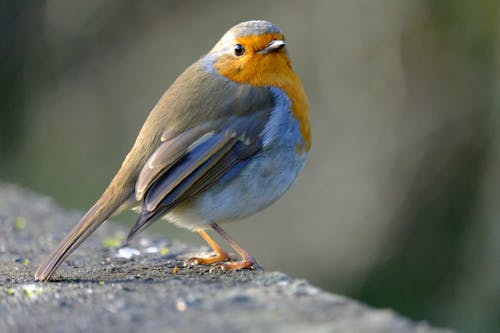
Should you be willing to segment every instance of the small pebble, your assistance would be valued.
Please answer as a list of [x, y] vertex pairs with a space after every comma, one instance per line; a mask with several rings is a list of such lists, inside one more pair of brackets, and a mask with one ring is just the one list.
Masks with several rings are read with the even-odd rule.
[[158, 247], [152, 246], [145, 248], [144, 251], [146, 253], [158, 253], [160, 251]]
[[125, 247], [118, 249], [115, 255], [116, 258], [120, 258], [129, 259], [133, 257], [133, 256], [137, 256], [140, 255], [140, 251], [139, 251], [136, 249], [129, 247]]
[[176, 308], [179, 312], [183, 312], [187, 310], [187, 306], [186, 302], [182, 299], [178, 299], [176, 302]]

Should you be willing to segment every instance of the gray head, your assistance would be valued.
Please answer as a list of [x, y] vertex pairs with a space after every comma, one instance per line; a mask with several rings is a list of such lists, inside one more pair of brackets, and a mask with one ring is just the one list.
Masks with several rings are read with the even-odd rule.
[[236, 25], [229, 29], [217, 43], [211, 51], [210, 53], [231, 52], [234, 45], [237, 39], [247, 36], [252, 35], [274, 34], [281, 35], [281, 40], [284, 39], [281, 31], [279, 27], [270, 22], [262, 20], [253, 20], [240, 23]]
[[275, 33], [280, 34], [281, 30], [277, 26], [270, 22], [262, 20], [251, 20], [253, 21], [248, 21], [240, 23], [232, 27], [226, 34], [232, 33], [234, 38], [242, 37], [253, 34], [254, 35], [259, 35], [267, 33]]

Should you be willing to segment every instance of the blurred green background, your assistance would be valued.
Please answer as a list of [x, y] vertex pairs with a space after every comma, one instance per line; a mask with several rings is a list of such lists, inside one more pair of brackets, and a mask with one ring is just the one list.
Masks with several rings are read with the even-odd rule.
[[[303, 80], [312, 107], [313, 147], [307, 167], [291, 191], [272, 207], [243, 222], [228, 225], [226, 229], [270, 271], [279, 270], [309, 280], [327, 290], [346, 294], [376, 307], [391, 308], [414, 319], [469, 332], [497, 332], [500, 327], [500, 51], [500, 6], [498, 0], [426, 1], [373, 0], [305, 1], [144, 1], [50, 0], [46, 1], [16, 1], [0, 4], [0, 177], [54, 197], [68, 207], [83, 210], [89, 207], [112, 178], [153, 104], [181, 71], [208, 50], [229, 27], [243, 20], [259, 18], [272, 21], [284, 30], [295, 69]], [[160, 222], [152, 230], [195, 243], [204, 243], [196, 235]], [[132, 223], [133, 213], [114, 219], [121, 223]]]

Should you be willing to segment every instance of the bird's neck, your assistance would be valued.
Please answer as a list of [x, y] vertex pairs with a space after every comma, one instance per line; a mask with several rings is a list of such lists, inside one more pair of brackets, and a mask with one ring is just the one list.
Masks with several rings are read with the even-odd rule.
[[293, 114], [300, 123], [301, 132], [304, 138], [305, 145], [299, 150], [309, 151], [311, 144], [310, 112], [308, 99], [303, 87], [301, 80], [291, 67], [290, 61], [286, 53], [281, 56], [263, 57], [252, 66], [234, 66], [234, 62], [222, 59], [214, 64], [215, 69], [222, 75], [233, 81], [244, 84], [248, 84], [261, 87], [276, 87], [282, 89], [291, 100], [291, 110]]

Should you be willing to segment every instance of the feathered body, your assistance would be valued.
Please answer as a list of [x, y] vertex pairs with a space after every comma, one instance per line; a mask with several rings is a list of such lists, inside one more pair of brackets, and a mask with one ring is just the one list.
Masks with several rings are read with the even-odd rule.
[[[107, 218], [129, 208], [133, 208], [141, 212], [137, 222], [130, 232], [129, 239], [156, 220], [163, 218], [185, 228], [200, 231], [210, 226], [217, 230], [216, 223], [233, 221], [250, 215], [266, 207], [283, 195], [304, 167], [311, 142], [308, 102], [300, 80], [293, 70], [284, 43], [284, 37], [277, 27], [266, 21], [248, 21], [230, 29], [208, 54], [192, 65], [181, 74], [160, 99], [146, 120], [134, 144], [117, 174], [101, 197], [53, 253], [42, 264], [36, 272], [37, 279], [47, 280], [63, 260]], [[235, 54], [237, 46], [243, 48], [244, 55]]]

